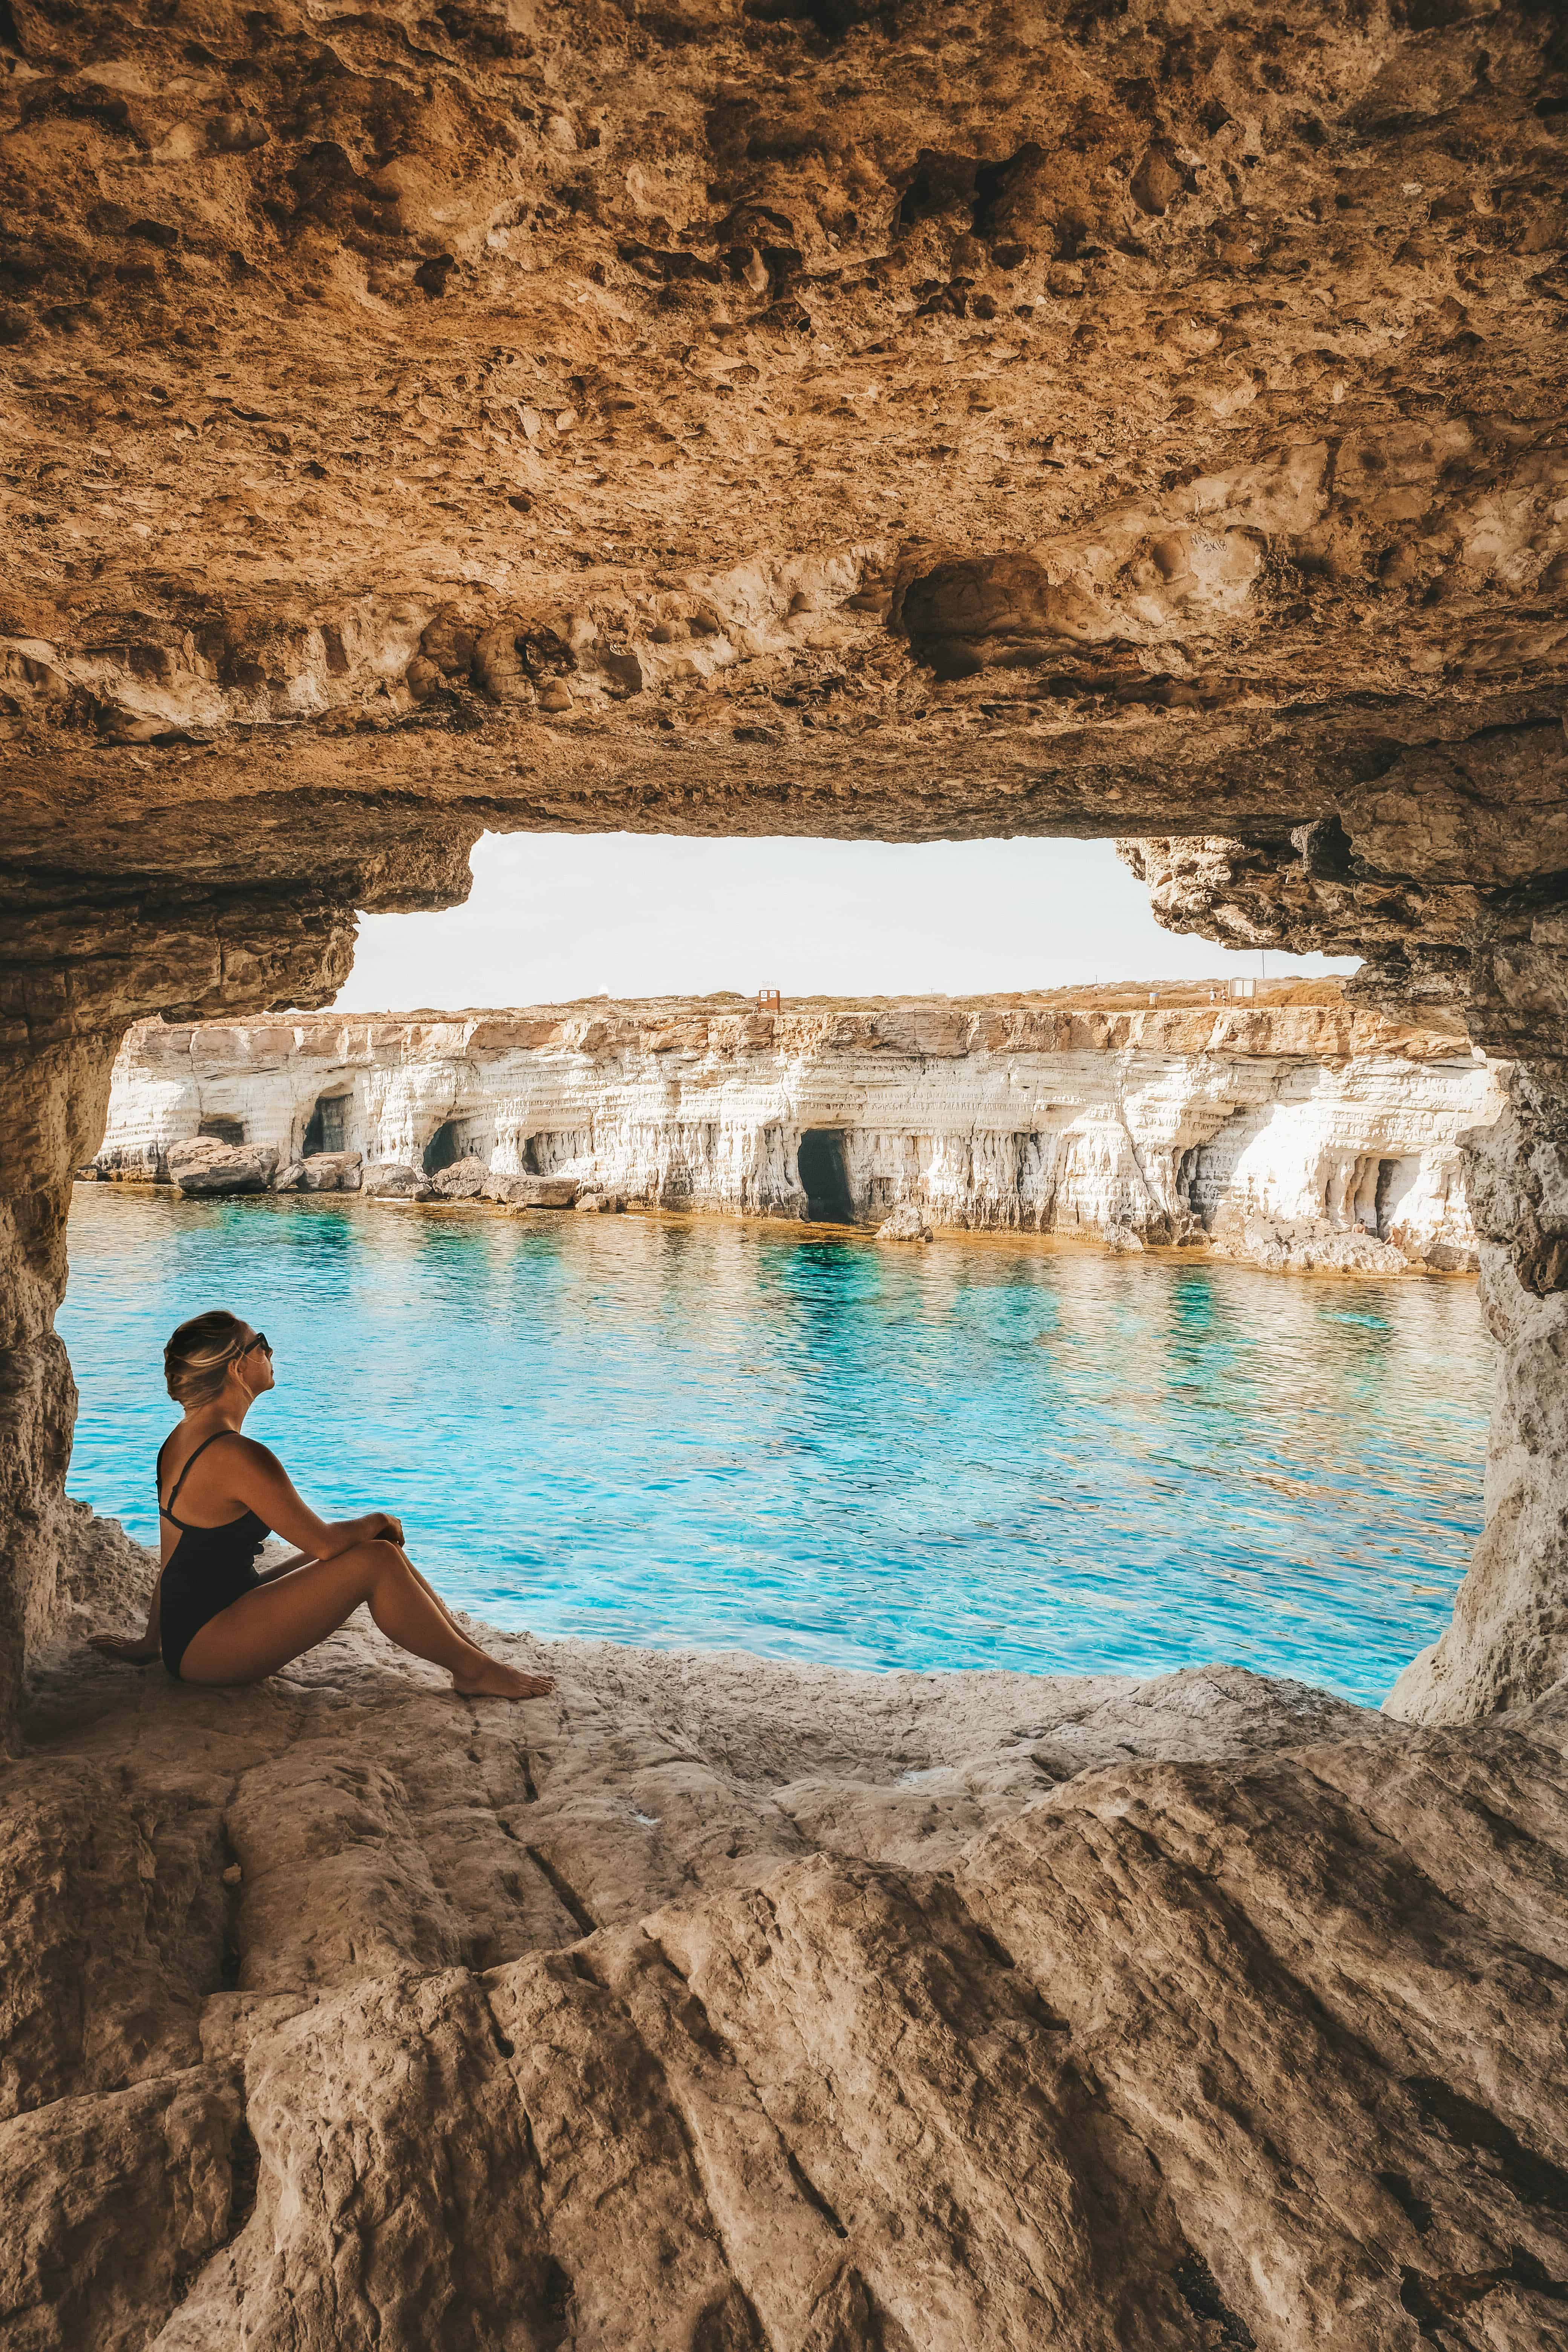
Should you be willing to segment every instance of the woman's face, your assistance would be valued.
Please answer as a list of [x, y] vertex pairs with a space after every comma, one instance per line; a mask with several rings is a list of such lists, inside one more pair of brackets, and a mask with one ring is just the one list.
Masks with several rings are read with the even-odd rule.
[[271, 1349], [263, 1334], [247, 1326], [245, 1343], [233, 1363], [235, 1374], [248, 1393], [255, 1396], [271, 1390], [275, 1385]]

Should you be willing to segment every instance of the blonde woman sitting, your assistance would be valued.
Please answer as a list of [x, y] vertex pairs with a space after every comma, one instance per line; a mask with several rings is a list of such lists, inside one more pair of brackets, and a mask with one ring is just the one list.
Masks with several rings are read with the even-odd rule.
[[[166, 1383], [184, 1414], [160, 1451], [156, 1466], [163, 1556], [144, 1635], [139, 1642], [98, 1636], [93, 1645], [108, 1654], [143, 1664], [160, 1656], [174, 1677], [201, 1685], [257, 1683], [314, 1647], [365, 1602], [379, 1629], [398, 1646], [448, 1671], [457, 1695], [518, 1700], [547, 1696], [554, 1682], [498, 1663], [470, 1642], [404, 1552], [401, 1523], [382, 1511], [338, 1523], [322, 1522], [300, 1497], [276, 1455], [241, 1432], [250, 1404], [275, 1385], [272, 1351], [266, 1337], [225, 1310], [212, 1310], [181, 1325], [164, 1349]], [[270, 1531], [300, 1547], [291, 1558], [262, 1572], [254, 1560]]]

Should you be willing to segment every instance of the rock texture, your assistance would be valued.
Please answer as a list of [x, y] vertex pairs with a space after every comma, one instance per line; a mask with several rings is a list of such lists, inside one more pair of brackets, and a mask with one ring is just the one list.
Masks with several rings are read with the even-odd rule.
[[[460, 1155], [429, 1178], [437, 1197], [535, 1203], [579, 1183], [654, 1206], [883, 1223], [898, 1208], [939, 1223], [1204, 1243], [1269, 1265], [1363, 1271], [1473, 1268], [1477, 1255], [1458, 1139], [1500, 1115], [1500, 1075], [1447, 1035], [1409, 1030], [1344, 1004], [1325, 983], [1320, 1003], [1119, 1011], [1012, 1000], [808, 1003], [763, 1013], [732, 998], [591, 1003], [433, 1018], [364, 1017], [136, 1027], [116, 1062], [100, 1175], [163, 1180], [184, 1152], [225, 1150], [182, 1139], [216, 1123], [289, 1160], [323, 1102], [373, 1164], [379, 1197], [409, 1197], [439, 1149]], [[839, 1199], [821, 1198], [803, 1146], [812, 1133], [830, 1139]]]
[[183, 1139], [172, 1147], [165, 1161], [168, 1179], [182, 1193], [198, 1195], [255, 1192], [268, 1189], [278, 1170], [279, 1153], [265, 1146], [226, 1143], [199, 1137]]
[[[1215, 1668], [1147, 1684], [1015, 1675], [879, 1676], [491, 1636], [560, 1676], [557, 1697], [522, 1708], [453, 1701], [354, 1627], [260, 1691], [210, 1694], [60, 1654], [41, 1673], [0, 1828], [0, 2170], [13, 2222], [0, 2263], [5, 2340], [26, 2347], [427, 2347], [432, 2341], [647, 2352], [1086, 2347], [1541, 2347], [1559, 2343], [1568, 2284], [1568, 2084], [1563, 2062], [1568, 1822], [1561, 1711], [1456, 1734], [1412, 1729], [1301, 1688]], [[132, 1546], [97, 1537], [98, 1601], [130, 1600], [147, 1572]]]
[[[0, 398], [7, 576], [0, 597], [0, 1723], [67, 1604], [84, 1538], [63, 1485], [73, 1390], [53, 1316], [70, 1172], [95, 1154], [125, 1025], [330, 1003], [349, 962], [354, 908], [439, 906], [486, 825], [881, 835], [1117, 833], [1176, 924], [1366, 956], [1367, 1000], [1519, 1063], [1506, 1118], [1483, 1150], [1477, 1223], [1503, 1350], [1493, 1525], [1415, 1701], [1462, 1718], [1563, 1677], [1568, 760], [1563, 731], [1567, 69], [1560, 12], [1531, 0], [1302, 0], [1288, 17], [1194, 3], [0, 6]], [[1449, 1731], [1310, 1724], [1313, 1746], [1215, 1766], [1199, 1758], [1107, 1766], [939, 1846], [940, 1871], [877, 1843], [858, 1798], [835, 1835], [813, 1836], [773, 1794], [796, 1770], [726, 1768], [718, 1798], [699, 1708], [565, 1690], [540, 1734], [384, 1681], [341, 1643], [319, 1670], [241, 1699], [68, 1675], [7, 1780], [5, 2211], [10, 2335], [29, 2347], [376, 2343], [922, 2352], [927, 2346], [1544, 2347], [1562, 2339], [1563, 2145], [1561, 1709]], [[564, 1757], [568, 1709], [594, 1734], [559, 1779], [531, 1758]], [[929, 1769], [977, 1750], [899, 1736]]]

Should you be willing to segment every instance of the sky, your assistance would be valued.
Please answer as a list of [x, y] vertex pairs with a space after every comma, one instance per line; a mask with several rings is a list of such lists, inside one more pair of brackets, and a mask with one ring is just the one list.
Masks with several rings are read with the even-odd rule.
[[[357, 958], [337, 1007], [358, 1012], [558, 1003], [604, 993], [616, 997], [781, 990], [786, 996], [1006, 993], [1113, 980], [1172, 980], [1260, 971], [1259, 958], [1161, 929], [1150, 913], [1147, 894], [1106, 842], [1026, 839], [910, 845], [795, 839], [535, 834], [484, 836], [473, 851], [474, 889], [464, 907], [436, 914], [362, 916]], [[1268, 977], [1351, 971], [1355, 960], [1268, 954]]]

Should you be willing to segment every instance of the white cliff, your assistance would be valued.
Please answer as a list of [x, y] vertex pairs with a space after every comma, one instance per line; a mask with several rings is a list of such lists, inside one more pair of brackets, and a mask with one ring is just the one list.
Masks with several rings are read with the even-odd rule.
[[171, 1149], [205, 1134], [277, 1158], [280, 1175], [310, 1156], [335, 1184], [332, 1152], [432, 1172], [461, 1158], [502, 1175], [557, 1175], [658, 1208], [878, 1223], [908, 1202], [939, 1225], [1079, 1234], [1121, 1244], [1200, 1242], [1277, 1265], [1463, 1269], [1475, 1264], [1476, 1239], [1463, 1187], [1459, 1137], [1500, 1115], [1500, 1072], [1448, 1036], [1401, 1027], [1339, 1002], [1115, 1010], [1025, 999], [806, 1002], [773, 1014], [722, 997], [406, 1016], [284, 1015], [245, 1022], [136, 1027], [118, 1057], [99, 1175], [167, 1181]]

